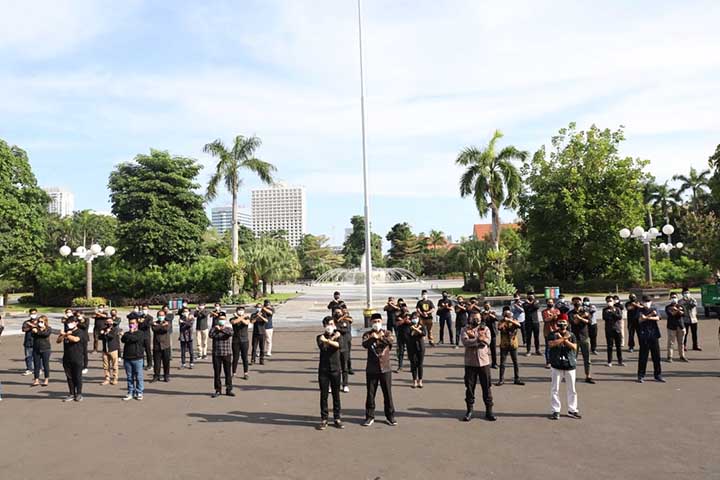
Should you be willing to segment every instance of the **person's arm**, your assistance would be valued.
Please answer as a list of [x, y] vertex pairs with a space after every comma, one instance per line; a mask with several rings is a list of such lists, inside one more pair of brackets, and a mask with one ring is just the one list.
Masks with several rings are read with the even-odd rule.
[[335, 332], [331, 338], [327, 340], [327, 344], [335, 349], [340, 349], [341, 347], [339, 340], [340, 341], [341, 336], [339, 333]]
[[43, 329], [38, 329], [37, 334], [38, 337], [43, 338], [48, 338], [51, 334], [51, 329], [47, 326]]
[[548, 344], [551, 348], [559, 346], [565, 343], [565, 338], [562, 337], [558, 338], [557, 339], [557, 335], [553, 340], [550, 340], [549, 339]]
[[520, 322], [513, 318], [514, 319], [509, 319], [509, 322], [518, 328], [522, 326]]
[[71, 343], [77, 343], [81, 341], [81, 338], [78, 336], [73, 335], [70, 333], [66, 333], [65, 336]]
[[375, 336], [375, 332], [367, 332], [363, 335], [362, 339], [362, 343], [363, 348], [367, 349], [371, 347], [377, 340], [377, 337]]
[[466, 347], [474, 347], [478, 345], [478, 341], [474, 334], [474, 329], [467, 328], [462, 330], [461, 337], [461, 343]]
[[572, 343], [571, 339], [572, 337], [568, 336], [568, 337], [563, 338], [564, 343], [571, 349], [574, 351], [578, 350], [577, 349], [577, 345], [574, 343]]

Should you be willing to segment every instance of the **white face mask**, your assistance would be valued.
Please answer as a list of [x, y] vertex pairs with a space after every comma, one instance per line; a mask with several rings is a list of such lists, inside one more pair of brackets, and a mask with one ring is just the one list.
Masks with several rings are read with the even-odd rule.
[[643, 304], [645, 308], [651, 308], [652, 303], [650, 302], [646, 302]]
[[608, 301], [607, 304], [608, 307], [612, 307], [614, 306], [614, 302], [610, 301]]
[[44, 325], [45, 325], [43, 321], [40, 321], [38, 324], [39, 327], [44, 327]]
[[373, 323], [372, 327], [373, 331], [378, 332], [380, 332], [382, 329], [382, 324], [378, 322], [379, 323]]
[[419, 323], [419, 319], [415, 318], [414, 317], [411, 321], [414, 325]]
[[142, 313], [145, 315], [149, 314], [148, 313], [148, 310], [144, 309], [143, 309]]
[[423, 294], [422, 297], [423, 300], [427, 300], [428, 296], [425, 294]]
[[76, 328], [76, 323], [72, 322], [67, 324], [68, 330], [72, 330]]
[[36, 314], [32, 314], [31, 313], [30, 318], [34, 320], [35, 319], [39, 316]]
[[335, 331], [335, 326], [333, 326], [329, 325], [325, 327], [325, 333], [329, 334], [329, 335], [334, 333]]

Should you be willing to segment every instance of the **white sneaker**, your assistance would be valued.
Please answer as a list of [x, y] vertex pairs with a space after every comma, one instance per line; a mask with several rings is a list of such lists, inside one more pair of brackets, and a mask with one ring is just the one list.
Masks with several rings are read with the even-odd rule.
[[88, 369], [86, 368], [82, 370], [82, 374], [85, 375], [88, 373]]
[[128, 394], [121, 399], [124, 401], [128, 401], [133, 399], [133, 398], [132, 394]]
[[22, 374], [23, 376], [27, 376], [32, 374], [33, 372], [29, 370], [27, 370], [23, 373]]
[[272, 357], [272, 354], [270, 353], [266, 353], [266, 355], [264, 356], [268, 357]]
[[139, 394], [138, 396], [137, 394], [136, 400], [141, 401], [143, 400], [143, 394]]
[[349, 388], [348, 386], [344, 386], [343, 388], [343, 392], [345, 393], [349, 393]]
[[607, 363], [607, 367], [612, 367], [612, 363]]

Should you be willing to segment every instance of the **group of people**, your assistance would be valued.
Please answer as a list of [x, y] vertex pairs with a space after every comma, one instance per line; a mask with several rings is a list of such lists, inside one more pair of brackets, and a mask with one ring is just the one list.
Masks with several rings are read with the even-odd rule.
[[[208, 340], [212, 346], [211, 352], [214, 375], [214, 398], [222, 393], [222, 373], [225, 380], [225, 394], [234, 396], [232, 379], [237, 373], [239, 363], [242, 359], [243, 379], [249, 379], [249, 365], [258, 362], [261, 366], [272, 353], [272, 341], [274, 308], [267, 299], [263, 304], [256, 304], [251, 313], [246, 313], [244, 306], [238, 306], [230, 317], [217, 302], [211, 310], [201, 302], [193, 312], [186, 302], [174, 313], [165, 305], [152, 316], [147, 305], [137, 305], [127, 316], [127, 330], [123, 329], [116, 309], [108, 310], [105, 305], [99, 305], [92, 318], [92, 349], [89, 333], [90, 319], [80, 310], [66, 309], [55, 342], [63, 345], [63, 367], [68, 387], [68, 395], [63, 401], [82, 401], [83, 376], [88, 373], [89, 354], [102, 354], [104, 379], [101, 385], [114, 385], [118, 383], [119, 360], [122, 359], [127, 379], [127, 394], [122, 400], [142, 400], [144, 392], [144, 372], [152, 369], [153, 374], [150, 382], [170, 382], [170, 377], [174, 329], [177, 324], [181, 369], [194, 367], [196, 358], [205, 359], [208, 354]], [[50, 375], [51, 337], [53, 332], [47, 315], [40, 315], [36, 309], [30, 309], [28, 319], [22, 324], [23, 341], [26, 369], [23, 375], [33, 375], [32, 386], [49, 386]], [[252, 337], [248, 334], [252, 324]]]

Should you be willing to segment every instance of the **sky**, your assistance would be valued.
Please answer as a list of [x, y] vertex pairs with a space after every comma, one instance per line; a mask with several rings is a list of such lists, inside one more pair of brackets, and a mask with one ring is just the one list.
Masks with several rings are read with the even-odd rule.
[[[40, 185], [65, 187], [74, 191], [76, 209], [110, 210], [107, 181], [113, 167], [153, 148], [198, 159], [204, 166], [199, 182], [204, 185], [212, 172], [213, 159], [202, 152], [203, 145], [217, 138], [229, 143], [235, 135], [258, 135], [263, 143], [256, 156], [277, 166], [277, 179], [307, 187], [308, 233], [328, 235], [336, 246], [342, 242], [350, 217], [363, 212], [360, 120], [357, 4], [355, 0], [140, 1], [64, 0], [23, 2], [0, 0], [0, 138], [27, 150]], [[702, 170], [720, 140], [720, 1], [603, 1], [366, 0], [362, 1], [370, 202], [373, 230], [384, 236], [394, 223], [408, 221], [416, 232], [438, 229], [458, 239], [471, 234], [473, 224], [490, 222], [479, 217], [472, 200], [459, 197], [458, 182], [462, 170], [453, 163], [466, 146], [484, 146], [496, 128], [505, 133], [502, 143], [533, 152], [570, 122], [614, 129], [624, 124], [627, 138], [620, 153], [651, 160], [650, 170], [661, 182], [694, 166]], [[249, 206], [250, 190], [259, 183], [248, 175], [239, 202]], [[230, 204], [225, 193], [209, 206]], [[503, 221], [513, 221], [515, 212], [503, 211]]]

